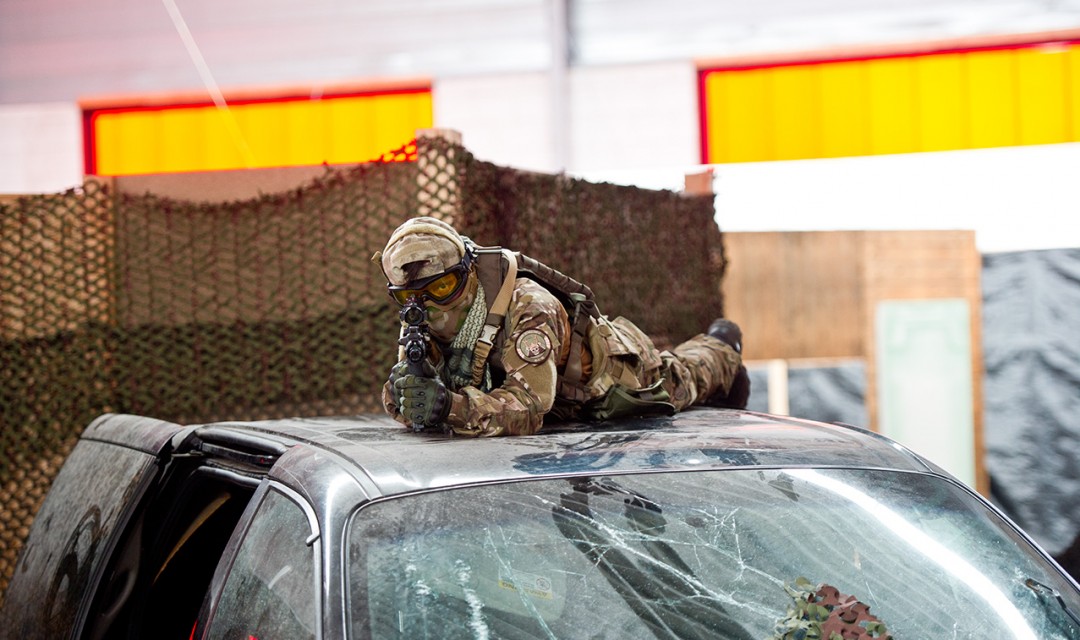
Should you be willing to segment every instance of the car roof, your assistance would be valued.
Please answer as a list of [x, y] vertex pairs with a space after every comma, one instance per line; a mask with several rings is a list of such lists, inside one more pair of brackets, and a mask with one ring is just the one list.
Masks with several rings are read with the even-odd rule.
[[848, 425], [831, 424], [745, 411], [693, 408], [669, 417], [634, 418], [595, 423], [563, 423], [547, 425], [536, 435], [476, 439], [425, 431], [417, 434], [384, 416], [369, 415], [218, 423], [197, 428], [196, 432], [208, 436], [236, 430], [290, 446], [301, 443], [335, 453], [334, 458], [369, 481], [382, 496], [465, 484], [566, 475], [741, 468], [840, 467], [942, 473], [939, 469], [900, 445], [880, 435]]

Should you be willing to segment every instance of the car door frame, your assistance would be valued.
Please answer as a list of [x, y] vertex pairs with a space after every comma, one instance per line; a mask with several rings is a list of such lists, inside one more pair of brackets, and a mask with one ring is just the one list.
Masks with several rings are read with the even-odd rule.
[[[92, 603], [101, 586], [106, 567], [112, 562], [119, 541], [128, 535], [134, 514], [162, 473], [169, 455], [191, 434], [191, 429], [172, 423], [140, 416], [106, 414], [93, 421], [85, 430], [66, 462], [54, 481], [54, 485], [36, 515], [6, 594], [4, 610], [0, 612], [0, 626], [9, 631], [29, 627], [56, 637], [78, 638], [84, 634]], [[77, 464], [85, 464], [99, 452], [97, 447], [115, 447], [117, 451], [138, 452], [147, 456], [130, 477], [117, 479], [116, 487], [126, 487], [127, 495], [101, 494], [88, 503], [81, 518], [66, 517], [59, 508], [69, 497], [65, 492], [81, 492], [80, 477], [68, 477]], [[66, 579], [69, 596], [63, 607], [67, 621], [61, 620], [39, 601], [33, 607], [27, 599], [46, 598], [64, 585]], [[84, 558], [79, 557], [87, 516], [96, 512], [99, 519], [91, 536], [100, 531], [100, 536], [92, 539]], [[57, 532], [70, 532], [64, 549], [38, 549], [38, 545], [49, 542], [55, 519]], [[111, 502], [113, 513], [107, 530], [101, 526], [101, 506]], [[49, 628], [54, 618], [58, 627]]]
[[292, 447], [277, 460], [254, 494], [226, 547], [211, 583], [193, 638], [205, 637], [240, 549], [256, 513], [269, 491], [276, 490], [301, 506], [308, 518], [311, 531], [309, 539], [315, 553], [318, 607], [317, 637], [339, 639], [347, 638], [346, 613], [346, 561], [344, 538], [349, 517], [358, 506], [369, 501], [375, 485], [354, 465], [329, 450], [308, 443]]

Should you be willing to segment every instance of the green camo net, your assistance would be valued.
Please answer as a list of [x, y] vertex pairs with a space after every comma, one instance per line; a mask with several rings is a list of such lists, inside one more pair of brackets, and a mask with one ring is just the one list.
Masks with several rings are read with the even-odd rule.
[[107, 181], [90, 181], [66, 193], [23, 197], [0, 205], [0, 458], [0, 603], [31, 521], [53, 478], [84, 426], [106, 411], [141, 414], [183, 423], [379, 411], [378, 393], [396, 354], [397, 316], [385, 291], [385, 278], [371, 258], [402, 221], [419, 214], [444, 218], [481, 245], [508, 245], [591, 285], [604, 314], [629, 316], [665, 347], [702, 331], [722, 310], [720, 284], [725, 264], [711, 196], [691, 196], [522, 172], [479, 161], [459, 145], [423, 138], [370, 163], [331, 169], [303, 188], [242, 201], [207, 204], [169, 199], [150, 194], [115, 193]]

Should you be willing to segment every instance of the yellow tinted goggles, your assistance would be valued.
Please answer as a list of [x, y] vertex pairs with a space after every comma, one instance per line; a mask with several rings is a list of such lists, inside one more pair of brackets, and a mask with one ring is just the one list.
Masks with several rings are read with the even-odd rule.
[[392, 298], [400, 305], [406, 304], [410, 298], [416, 297], [422, 300], [427, 300], [437, 304], [445, 304], [451, 302], [461, 293], [467, 280], [468, 270], [465, 265], [459, 264], [442, 273], [420, 281], [401, 286], [388, 285], [388, 290]]

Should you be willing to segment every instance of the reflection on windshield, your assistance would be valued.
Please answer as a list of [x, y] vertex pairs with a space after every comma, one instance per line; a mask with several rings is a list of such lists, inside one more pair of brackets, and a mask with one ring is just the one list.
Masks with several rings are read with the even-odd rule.
[[812, 470], [791, 470], [792, 475], [841, 496], [892, 531], [894, 535], [911, 547], [911, 554], [921, 554], [923, 558], [935, 563], [951, 576], [963, 582], [975, 594], [983, 598], [990, 607], [989, 611], [999, 616], [1002, 622], [1011, 632], [1011, 638], [1036, 640], [1036, 635], [1023, 616], [1004, 593], [983, 573], [960, 556], [958, 552], [947, 548], [902, 515], [855, 487]]
[[[560, 504], [551, 511], [559, 531], [594, 564], [632, 612], [658, 637], [686, 638], [695, 637], [720, 637], [744, 640], [752, 638], [726, 610], [724, 594], [713, 591], [662, 537], [667, 527], [661, 507], [646, 497], [624, 488], [611, 479], [595, 480], [585, 478], [571, 481], [572, 492], [560, 494]], [[628, 527], [639, 544], [622, 544], [622, 531], [603, 528], [589, 506], [590, 495], [621, 498]]]
[[[809, 631], [856, 630], [865, 638], [1080, 638], [1068, 610], [1080, 610], [1077, 592], [971, 496], [943, 479], [915, 474], [846, 470], [724, 470], [592, 477], [508, 483], [417, 495], [374, 503], [355, 514], [349, 533], [350, 624], [353, 638], [673, 638], [788, 639]], [[1045, 587], [1045, 594], [1025, 584], [1027, 579]]]

